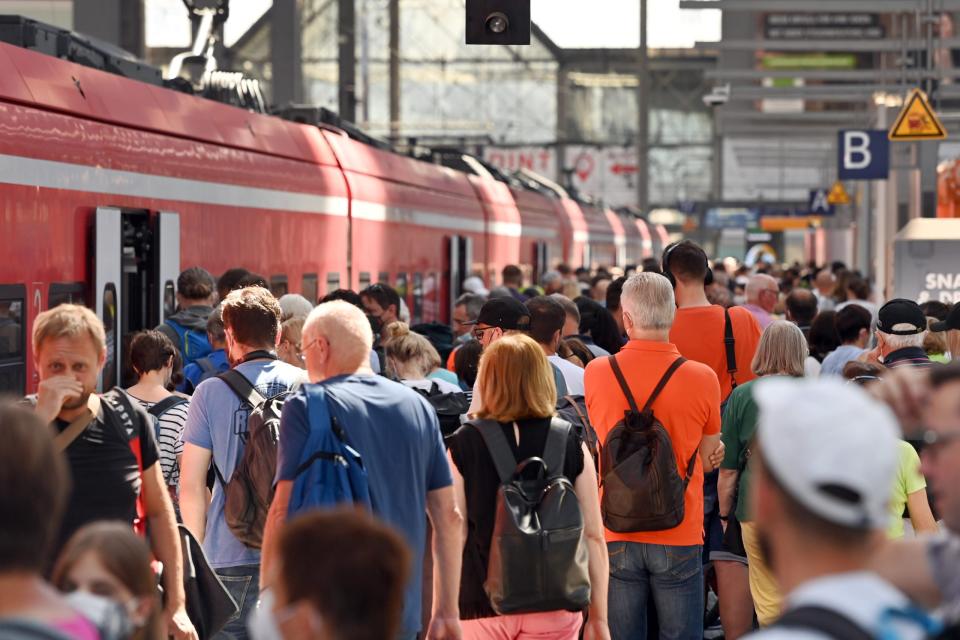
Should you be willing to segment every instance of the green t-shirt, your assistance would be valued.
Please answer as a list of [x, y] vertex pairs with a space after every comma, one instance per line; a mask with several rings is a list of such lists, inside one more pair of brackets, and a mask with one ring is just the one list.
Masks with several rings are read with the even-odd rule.
[[899, 459], [889, 510], [891, 517], [891, 521], [887, 531], [887, 537], [895, 540], [904, 536], [903, 514], [908, 495], [926, 489], [926, 481], [920, 470], [920, 458], [913, 446], [904, 441], [899, 441], [898, 446]]
[[[737, 386], [730, 395], [722, 416], [721, 438], [726, 448], [721, 468], [736, 471], [747, 458], [749, 448], [753, 441], [757, 425], [759, 409], [752, 395], [752, 388], [756, 380]], [[735, 515], [740, 522], [749, 522], [751, 518], [748, 502], [749, 496], [750, 465], [748, 463], [738, 479], [739, 496]]]

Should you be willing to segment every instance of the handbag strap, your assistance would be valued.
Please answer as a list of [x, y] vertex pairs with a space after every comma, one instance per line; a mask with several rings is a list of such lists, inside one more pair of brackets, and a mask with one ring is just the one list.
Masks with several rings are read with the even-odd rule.
[[89, 425], [99, 414], [101, 400], [96, 394], [91, 394], [88, 399], [85, 411], [79, 416], [73, 419], [66, 429], [55, 436], [53, 440], [55, 449], [59, 452], [65, 451]]
[[735, 375], [738, 371], [736, 359], [735, 342], [731, 318], [728, 309], [724, 308], [725, 323], [724, 328], [724, 339], [727, 371], [730, 376], [732, 385], [731, 390], [737, 386]]

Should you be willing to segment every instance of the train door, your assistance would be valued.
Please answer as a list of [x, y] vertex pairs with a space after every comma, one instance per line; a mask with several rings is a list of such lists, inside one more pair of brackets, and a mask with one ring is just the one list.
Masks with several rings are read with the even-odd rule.
[[446, 284], [447, 294], [446, 310], [447, 316], [441, 320], [449, 320], [452, 316], [452, 308], [455, 301], [463, 292], [463, 281], [469, 276], [473, 258], [473, 239], [465, 236], [450, 236], [448, 240], [447, 253], [447, 268], [448, 280]]
[[117, 385], [127, 385], [133, 382], [124, 370], [125, 343], [134, 332], [156, 326], [175, 310], [175, 283], [179, 269], [179, 214], [164, 212], [154, 215], [145, 210], [126, 210], [104, 207], [96, 210], [93, 228], [93, 243], [95, 310], [104, 323], [107, 340], [107, 359], [100, 381], [101, 391]]
[[549, 269], [549, 249], [547, 241], [536, 241], [534, 244], [534, 260], [532, 284], [540, 283], [542, 277]]

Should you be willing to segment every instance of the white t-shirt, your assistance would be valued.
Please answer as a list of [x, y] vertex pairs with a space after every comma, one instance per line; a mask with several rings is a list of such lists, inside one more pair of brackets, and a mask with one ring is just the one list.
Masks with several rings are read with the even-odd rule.
[[584, 369], [562, 358], [558, 355], [554, 355], [548, 356], [548, 360], [559, 369], [563, 377], [567, 387], [567, 393], [570, 395], [584, 395]]
[[[886, 624], [893, 632], [892, 636], [902, 640], [922, 640], [926, 635], [921, 625], [900, 617], [890, 617], [885, 621], [886, 610], [905, 611], [911, 604], [905, 595], [875, 574], [867, 571], [859, 571], [822, 577], [805, 583], [792, 592], [785, 603], [785, 611], [810, 606], [822, 607], [838, 612], [874, 636], [879, 638]], [[793, 628], [779, 628], [773, 627], [747, 635], [750, 640], [827, 640], [827, 636], [817, 632]]]
[[811, 356], [807, 356], [804, 363], [804, 375], [809, 378], [814, 378], [820, 376], [821, 367], [821, 363]]

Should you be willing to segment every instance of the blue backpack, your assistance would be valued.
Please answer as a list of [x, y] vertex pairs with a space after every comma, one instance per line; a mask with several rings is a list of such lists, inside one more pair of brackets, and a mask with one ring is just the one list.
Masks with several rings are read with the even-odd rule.
[[201, 358], [208, 356], [213, 350], [207, 338], [206, 331], [198, 331], [193, 329], [189, 329], [172, 320], [167, 319], [164, 323], [172, 328], [177, 334], [179, 341], [179, 346], [184, 363], [184, 365], [192, 363]]
[[302, 388], [306, 396], [310, 431], [302, 452], [288, 508], [289, 516], [319, 508], [330, 508], [343, 503], [355, 503], [373, 509], [367, 474], [359, 453], [350, 446], [345, 432], [335, 417], [330, 414], [326, 398], [326, 390], [319, 384], [305, 384]]

